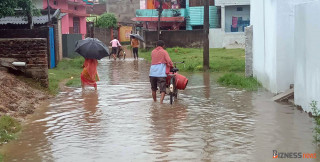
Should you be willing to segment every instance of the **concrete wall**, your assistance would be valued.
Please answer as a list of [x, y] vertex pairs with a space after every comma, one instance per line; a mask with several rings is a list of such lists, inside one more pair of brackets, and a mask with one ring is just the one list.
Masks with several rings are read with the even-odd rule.
[[253, 73], [263, 85], [267, 89], [274, 93], [282, 92], [289, 88], [289, 87], [293, 82], [293, 75], [294, 59], [293, 53], [294, 18], [294, 5], [298, 3], [309, 1], [310, 0], [283, 0], [279, 1], [269, 0], [259, 1], [251, 0], [251, 23], [253, 26]]
[[210, 29], [209, 32], [209, 47], [212, 48], [244, 48], [245, 46], [245, 34], [242, 32], [237, 32], [227, 33], [223, 31], [219, 28], [215, 29]]
[[98, 39], [108, 46], [110, 45], [111, 37], [111, 33], [112, 29], [102, 28], [95, 28], [94, 31], [94, 37]]
[[253, 74], [252, 67], [253, 69], [252, 65], [253, 63], [252, 56], [253, 58], [252, 53], [252, 48], [253, 32], [253, 27], [251, 26], [245, 28], [245, 76], [247, 77], [251, 77]]
[[132, 0], [132, 2], [129, 0], [106, 0], [107, 13], [108, 12], [114, 13], [118, 21], [118, 22], [135, 23], [131, 19], [135, 17], [135, 11], [140, 8], [140, 1], [138, 0]]
[[[160, 39], [165, 41], [166, 47], [202, 47], [203, 41], [202, 37], [203, 31], [204, 30], [181, 31], [183, 30], [179, 31], [161, 31]], [[146, 46], [147, 48], [151, 48], [155, 47], [156, 41], [158, 40], [157, 37], [157, 32], [155, 31], [145, 31], [144, 34]], [[183, 40], [185, 41], [180, 41]]]
[[12, 39], [0, 39], [0, 66], [10, 67], [12, 62], [26, 62], [26, 66], [18, 69], [25, 73], [26, 76], [31, 77], [36, 80], [40, 82], [43, 87], [48, 87], [48, 77], [47, 46], [47, 40], [42, 38], [14, 38]]
[[224, 6], [233, 5], [248, 5], [250, 4], [250, 0], [215, 0], [215, 5], [217, 6], [221, 6], [226, 5]]
[[307, 111], [311, 111], [310, 104], [312, 100], [318, 101], [318, 107], [320, 110], [320, 63], [319, 65], [320, 57], [319, 53], [320, 49], [320, 21], [314, 21], [319, 20], [317, 15], [320, 15], [320, 2], [314, 2], [312, 3], [299, 5], [296, 7], [295, 20], [294, 41], [295, 59], [294, 74], [294, 78], [295, 104], [300, 105]]
[[[226, 6], [225, 9], [225, 31], [227, 32], [231, 32], [232, 18], [233, 17], [242, 17], [242, 20], [250, 20], [250, 6], [248, 5], [244, 5], [246, 6]], [[243, 9], [243, 11], [237, 11], [237, 7], [242, 7]], [[244, 31], [240, 26], [238, 29], [239, 32], [244, 32]]]

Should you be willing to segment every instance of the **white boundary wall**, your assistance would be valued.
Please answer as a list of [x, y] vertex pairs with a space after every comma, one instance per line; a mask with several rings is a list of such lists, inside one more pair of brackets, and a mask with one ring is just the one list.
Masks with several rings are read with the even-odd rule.
[[229, 48], [227, 49], [234, 48], [244, 48], [245, 46], [245, 33], [243, 32], [223, 32], [221, 28], [217, 28], [215, 29], [210, 29], [209, 32], [209, 48]]
[[320, 23], [319, 19], [320, 11], [320, 2], [314, 2], [310, 3], [296, 6], [295, 23], [295, 35], [294, 39], [295, 53], [295, 71], [294, 75], [295, 85], [294, 89], [295, 93], [295, 104], [300, 105], [307, 111], [311, 111], [310, 104], [312, 100], [318, 101], [318, 108], [320, 109], [320, 58]]
[[294, 84], [294, 14], [294, 7], [296, 4], [313, 1], [311, 0], [251, 0], [251, 23], [253, 26], [253, 73], [261, 83], [262, 82], [263, 86], [275, 94], [289, 89], [290, 84]]
[[[294, 42], [295, 34], [295, 6], [300, 4], [318, 0], [251, 0], [251, 23], [253, 26], [253, 74], [263, 85], [267, 89], [274, 93], [279, 93], [289, 89], [290, 84], [295, 84], [295, 68], [297, 64], [295, 56], [295, 40]], [[313, 22], [317, 20], [314, 14]], [[305, 109], [307, 109], [306, 105], [301, 105]]]

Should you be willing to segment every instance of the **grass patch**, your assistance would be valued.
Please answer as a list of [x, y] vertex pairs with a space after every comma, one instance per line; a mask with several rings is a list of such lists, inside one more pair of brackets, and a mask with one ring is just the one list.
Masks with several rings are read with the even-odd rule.
[[0, 162], [4, 161], [3, 160], [3, 155], [0, 154]]
[[[257, 90], [261, 85], [256, 79], [252, 78], [248, 78], [244, 77], [245, 69], [245, 49], [237, 49], [213, 48], [215, 49], [210, 49], [209, 53], [210, 65], [210, 71], [213, 72], [222, 73], [222, 76], [218, 80], [219, 83], [225, 86], [238, 88], [242, 89], [251, 90], [249, 91]], [[179, 71], [192, 72], [203, 71], [203, 52], [202, 48], [182, 48], [177, 47], [173, 48], [166, 48], [173, 62], [178, 62], [185, 61], [185, 65], [181, 64], [178, 64], [177, 67]], [[139, 56], [146, 59], [146, 60], [151, 61], [151, 50], [147, 50], [141, 49]]]
[[[245, 72], [245, 53], [244, 49], [214, 49], [210, 49], [209, 57], [210, 61], [210, 71], [215, 72]], [[178, 62], [185, 61], [185, 65], [181, 64], [177, 65], [180, 71], [187, 71], [191, 72], [198, 71], [203, 71], [203, 50], [200, 48], [182, 48], [177, 47], [173, 48], [166, 48], [173, 62]], [[146, 60], [151, 61], [151, 50], [140, 50], [139, 56], [146, 59]]]
[[59, 63], [56, 68], [52, 69], [49, 69], [48, 73], [49, 77], [49, 89], [50, 93], [55, 94], [57, 94], [59, 91], [59, 83], [64, 80], [69, 78], [72, 80], [69, 80], [66, 84], [66, 85], [76, 87], [80, 87], [81, 83], [80, 80], [80, 76], [83, 69], [82, 66], [84, 62], [84, 58], [82, 57], [76, 57], [78, 58], [70, 59], [64, 59], [61, 61]]
[[16, 138], [16, 133], [20, 131], [21, 129], [21, 124], [16, 120], [8, 116], [1, 116], [0, 119], [0, 144], [7, 142]]
[[232, 87], [240, 89], [245, 89], [249, 91], [256, 91], [261, 85], [255, 78], [251, 77], [246, 78], [246, 77], [242, 75], [238, 75], [234, 73], [228, 73], [226, 74], [225, 74], [221, 77], [218, 79], [218, 83], [225, 86]]

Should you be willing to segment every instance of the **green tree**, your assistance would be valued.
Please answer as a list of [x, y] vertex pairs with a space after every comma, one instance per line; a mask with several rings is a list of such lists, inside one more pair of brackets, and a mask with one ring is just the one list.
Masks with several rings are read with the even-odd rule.
[[102, 15], [98, 17], [97, 21], [96, 26], [102, 28], [117, 28], [117, 20], [114, 14], [112, 13], [106, 13], [102, 14]]
[[[1, 0], [0, 3], [0, 19], [1, 17], [10, 16], [26, 16], [29, 24], [30, 28], [33, 28], [32, 16], [34, 15], [38, 15], [40, 14], [39, 10], [35, 9], [34, 5], [32, 4], [32, 0]], [[21, 11], [23, 12], [17, 12], [15, 11], [19, 9], [23, 10]]]

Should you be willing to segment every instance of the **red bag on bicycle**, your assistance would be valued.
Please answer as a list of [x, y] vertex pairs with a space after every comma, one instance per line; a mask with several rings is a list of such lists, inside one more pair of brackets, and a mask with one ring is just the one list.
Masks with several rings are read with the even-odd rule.
[[[177, 73], [175, 73], [176, 79], [176, 85], [177, 89], [182, 90], [184, 90], [186, 87], [188, 83], [188, 79], [184, 76]], [[170, 85], [170, 80], [171, 78], [168, 74], [166, 81], [167, 79], [167, 85]], [[171, 74], [172, 74], [172, 72], [168, 73]]]

